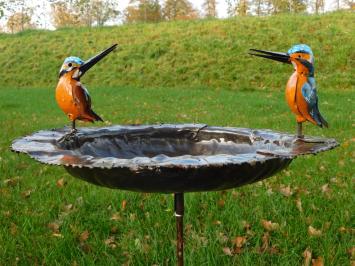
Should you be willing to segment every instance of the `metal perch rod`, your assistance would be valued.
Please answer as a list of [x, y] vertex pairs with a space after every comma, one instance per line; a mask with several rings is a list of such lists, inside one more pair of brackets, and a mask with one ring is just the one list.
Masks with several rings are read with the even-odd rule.
[[177, 237], [177, 258], [178, 260], [177, 265], [179, 266], [183, 266], [184, 264], [183, 247], [184, 249], [183, 229], [183, 225], [184, 205], [184, 194], [182, 193], [175, 193], [174, 196], [174, 205], [176, 221]]

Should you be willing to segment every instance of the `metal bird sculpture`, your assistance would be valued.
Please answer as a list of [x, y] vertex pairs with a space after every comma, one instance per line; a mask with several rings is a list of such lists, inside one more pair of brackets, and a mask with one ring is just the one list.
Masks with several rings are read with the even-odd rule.
[[72, 122], [72, 128], [70, 133], [64, 136], [66, 138], [76, 134], [75, 120], [80, 120], [90, 122], [99, 121], [103, 121], [101, 117], [94, 112], [91, 108], [91, 98], [86, 88], [81, 84], [80, 79], [88, 70], [102, 59], [116, 48], [117, 44], [115, 44], [97, 55], [85, 61], [77, 57], [71, 56], [65, 59], [59, 73], [59, 80], [56, 89], [56, 100], [59, 106]]
[[294, 72], [289, 79], [286, 88], [286, 100], [292, 112], [296, 115], [297, 127], [297, 138], [303, 138], [302, 129], [302, 123], [308, 121], [320, 127], [328, 127], [328, 123], [321, 115], [318, 108], [318, 100], [314, 75], [314, 58], [312, 50], [308, 45], [302, 44], [298, 44], [289, 49], [287, 53], [274, 52], [255, 49], [250, 49], [249, 54], [256, 56], [274, 60], [284, 63], [291, 64], [294, 66]]

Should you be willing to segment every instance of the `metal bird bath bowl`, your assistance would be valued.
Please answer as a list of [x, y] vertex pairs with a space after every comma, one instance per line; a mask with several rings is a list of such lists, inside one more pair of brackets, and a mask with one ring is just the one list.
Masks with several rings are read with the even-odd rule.
[[309, 137], [298, 139], [293, 135], [276, 132], [269, 130], [255, 130], [243, 128], [219, 127], [211, 127], [206, 125], [187, 124], [179, 125], [114, 126], [99, 128], [81, 128], [75, 137], [58, 143], [58, 140], [68, 132], [64, 129], [57, 129], [49, 131], [40, 131], [31, 135], [15, 140], [12, 145], [12, 151], [25, 153], [41, 163], [63, 166], [71, 175], [100, 186], [142, 192], [175, 193], [175, 213], [177, 221], [177, 244], [178, 264], [183, 265], [183, 221], [184, 203], [183, 192], [215, 191], [228, 189], [259, 181], [271, 176], [289, 165], [293, 159], [300, 155], [314, 154], [335, 148], [338, 144], [334, 139], [328, 139]]

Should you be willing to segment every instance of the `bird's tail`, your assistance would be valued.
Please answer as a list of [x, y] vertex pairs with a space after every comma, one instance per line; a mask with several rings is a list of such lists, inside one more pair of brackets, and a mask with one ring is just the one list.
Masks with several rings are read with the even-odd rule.
[[92, 110], [90, 110], [87, 118], [85, 118], [91, 122], [97, 121], [101, 121], [104, 122], [104, 120]]
[[328, 123], [323, 117], [320, 113], [318, 109], [319, 108], [315, 108], [314, 110], [313, 108], [313, 113], [312, 117], [315, 121], [319, 127], [324, 127], [328, 128]]
[[328, 122], [324, 119], [320, 113], [319, 114], [319, 119], [321, 123], [321, 126], [324, 127], [328, 128], [329, 127]]

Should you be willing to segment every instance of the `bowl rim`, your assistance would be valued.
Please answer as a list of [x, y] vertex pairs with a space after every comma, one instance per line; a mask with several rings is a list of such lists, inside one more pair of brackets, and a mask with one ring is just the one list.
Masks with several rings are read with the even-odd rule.
[[[256, 129], [229, 127], [209, 126], [205, 124], [160, 124], [156, 125], [116, 125], [105, 127], [88, 127], [78, 128], [78, 137], [87, 136], [91, 133], [94, 137], [100, 135], [129, 132], [155, 130], [177, 130], [175, 131], [189, 130], [197, 134], [201, 131], [208, 132], [235, 134], [243, 135], [243, 137], [248, 137], [251, 143], [259, 141], [280, 141], [291, 144], [291, 148], [287, 150], [258, 150], [254, 153], [250, 153], [248, 156], [239, 154], [235, 155], [218, 154], [214, 155], [187, 155], [172, 157], [167, 156], [141, 157], [137, 157], [130, 159], [121, 159], [110, 157], [97, 157], [76, 154], [71, 150], [63, 149], [59, 149], [57, 140], [68, 132], [68, 128], [63, 128], [48, 130], [40, 130], [24, 137], [18, 138], [13, 141], [11, 147], [12, 151], [26, 154], [37, 161], [46, 164], [69, 167], [110, 169], [121, 168], [126, 168], [136, 171], [140, 169], [173, 168], [177, 167], [186, 169], [190, 168], [209, 167], [220, 167], [228, 165], [235, 165], [263, 163], [276, 158], [293, 159], [299, 155], [314, 154], [333, 149], [339, 145], [335, 139], [330, 139], [315, 137], [306, 137], [301, 141], [293, 135], [267, 129]], [[299, 146], [304, 149], [295, 149]]]

